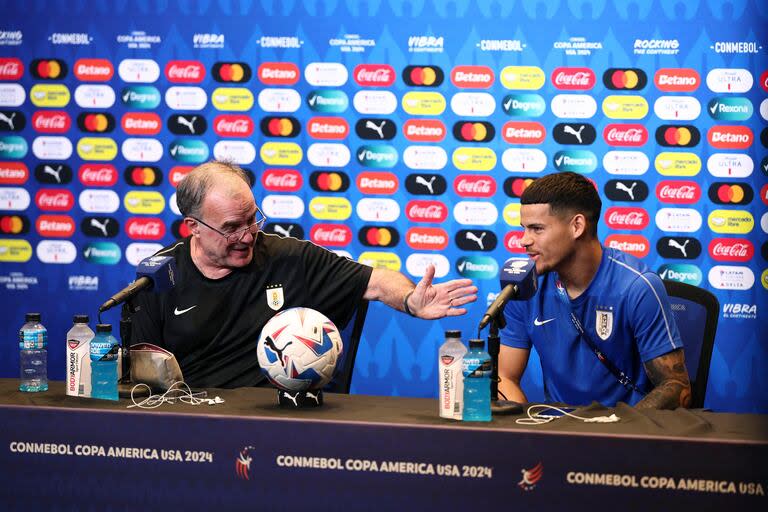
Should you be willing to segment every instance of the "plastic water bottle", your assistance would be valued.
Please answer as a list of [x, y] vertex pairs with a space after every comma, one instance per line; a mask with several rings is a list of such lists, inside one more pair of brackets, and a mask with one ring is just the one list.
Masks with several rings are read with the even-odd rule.
[[118, 400], [118, 380], [117, 363], [119, 346], [117, 340], [112, 334], [111, 324], [97, 324], [96, 336], [90, 341], [91, 380], [92, 384], [91, 397], [100, 399]]
[[20, 366], [20, 383], [19, 390], [26, 392], [38, 392], [48, 390], [47, 367], [47, 329], [40, 323], [41, 319], [40, 313], [26, 313], [25, 318], [25, 323], [21, 328], [19, 332]]
[[461, 332], [457, 330], [447, 330], [445, 334], [445, 342], [439, 347], [439, 415], [444, 418], [461, 420], [463, 407], [463, 386], [462, 361], [468, 350], [461, 341]]
[[66, 394], [73, 396], [91, 397], [91, 376], [90, 343], [95, 335], [93, 331], [88, 325], [89, 319], [88, 315], [75, 315], [73, 319], [74, 326], [67, 332], [66, 365]]
[[464, 357], [462, 371], [464, 378], [464, 396], [463, 421], [491, 421], [490, 386], [490, 379], [492, 371], [492, 363], [489, 355], [484, 349], [484, 339], [470, 339], [469, 344], [469, 350]]

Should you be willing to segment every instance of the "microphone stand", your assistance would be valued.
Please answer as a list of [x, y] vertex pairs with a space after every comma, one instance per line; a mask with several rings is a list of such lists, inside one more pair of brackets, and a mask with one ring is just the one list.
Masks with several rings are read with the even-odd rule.
[[[130, 350], [132, 334], [132, 315], [136, 310], [133, 304], [133, 299], [129, 298], [124, 303], [121, 311], [120, 326], [120, 333], [122, 349], [122, 375], [118, 382], [118, 393], [120, 397], [126, 398], [130, 398], [134, 384], [131, 379], [131, 357]], [[144, 396], [149, 394], [143, 386], [135, 391], [134, 396]]]
[[492, 364], [491, 384], [490, 385], [491, 410], [492, 414], [496, 415], [519, 414], [523, 412], [523, 406], [517, 402], [506, 400], [499, 400], [498, 391], [499, 378], [498, 373], [498, 361], [500, 349], [500, 344], [499, 329], [505, 326], [506, 322], [503, 316], [503, 309], [491, 318], [488, 337], [487, 338], [487, 345]]

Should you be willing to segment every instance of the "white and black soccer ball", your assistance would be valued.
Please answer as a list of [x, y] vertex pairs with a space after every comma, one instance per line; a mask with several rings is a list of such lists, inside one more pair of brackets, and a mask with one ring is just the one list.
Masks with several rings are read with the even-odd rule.
[[281, 390], [293, 391], [317, 390], [324, 386], [331, 380], [336, 364], [342, 353], [343, 345], [339, 330], [324, 314], [310, 308], [296, 307], [279, 312], [266, 323], [260, 334], [257, 345], [257, 356], [261, 370], [272, 383]]

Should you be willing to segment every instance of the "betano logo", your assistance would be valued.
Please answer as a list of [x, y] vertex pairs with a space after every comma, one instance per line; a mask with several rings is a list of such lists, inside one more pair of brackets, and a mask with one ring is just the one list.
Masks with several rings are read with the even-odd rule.
[[112, 138], [88, 137], [84, 137], [79, 140], [77, 144], [77, 152], [81, 159], [88, 161], [110, 161], [115, 159], [118, 153], [117, 143]]
[[34, 84], [31, 89], [29, 95], [31, 102], [38, 107], [52, 108], [63, 107], [67, 105], [71, 98], [69, 89], [64, 84]]
[[654, 78], [654, 84], [661, 92], [694, 92], [700, 85], [701, 81], [699, 73], [696, 70], [688, 68], [663, 68], [656, 71]]
[[506, 88], [512, 90], [537, 90], [542, 88], [546, 81], [546, 76], [544, 72], [541, 68], [534, 66], [508, 66], [503, 68], [500, 74], [502, 85]]
[[514, 144], [540, 144], [546, 139], [546, 129], [541, 123], [535, 122], [517, 122], [511, 121], [504, 124], [502, 131], [502, 137], [507, 143]]
[[374, 268], [387, 269], [398, 272], [400, 271], [402, 265], [399, 257], [396, 253], [382, 252], [366, 251], [361, 253], [358, 259], [358, 262]]
[[446, 137], [446, 128], [442, 121], [438, 120], [418, 119], [409, 119], [403, 126], [403, 134], [409, 141], [418, 142], [441, 142]]
[[449, 240], [448, 234], [444, 229], [435, 227], [413, 227], [408, 230], [406, 234], [406, 242], [409, 247], [416, 250], [443, 250], [448, 246]]
[[708, 131], [707, 137], [709, 144], [718, 149], [748, 149], [752, 144], [754, 140], [754, 135], [750, 128], [746, 126], [713, 126]]
[[145, 113], [135, 112], [128, 112], [121, 117], [121, 127], [126, 134], [131, 135], [156, 135], [162, 130], [162, 122], [160, 118], [156, 113], [150, 112]]
[[320, 220], [337, 220], [339, 221], [348, 219], [351, 215], [352, 211], [352, 205], [348, 199], [341, 197], [331, 197], [317, 196], [312, 199], [309, 204], [309, 211], [313, 218]]
[[476, 148], [470, 147], [459, 147], [452, 153], [452, 163], [457, 169], [465, 171], [489, 171], [495, 168], [497, 161], [496, 153], [491, 149], [486, 147], [480, 147]]
[[109, 81], [114, 76], [114, 68], [111, 62], [105, 59], [96, 59], [85, 58], [76, 60], [74, 67], [74, 74], [80, 81], [93, 82], [102, 82]]
[[648, 114], [649, 108], [647, 101], [644, 97], [628, 95], [626, 96], [612, 95], [607, 97], [603, 100], [602, 107], [603, 112], [609, 119], [642, 119]]
[[501, 103], [504, 113], [512, 117], [540, 117], [546, 110], [546, 103], [541, 95], [528, 93], [530, 94], [512, 94], [504, 96]]
[[745, 210], [725, 210], [720, 209], [711, 211], [708, 217], [708, 226], [712, 232], [723, 234], [746, 234], [751, 232], [754, 227], [754, 218], [751, 213]]
[[159, 214], [165, 209], [165, 200], [159, 192], [153, 191], [129, 191], [124, 197], [123, 204], [128, 212], [136, 214]]
[[[22, 162], [0, 162], [0, 185], [22, 185], [28, 181], [30, 173], [26, 165]], [[0, 204], [4, 209], [7, 205]]]
[[451, 81], [456, 88], [489, 88], [493, 85], [495, 78], [492, 69], [486, 66], [472, 66], [467, 65], [463, 66], [455, 66], [451, 72]]
[[43, 237], [50, 238], [69, 238], [75, 233], [75, 223], [72, 217], [68, 215], [50, 215], [46, 214], [40, 216], [36, 219], [35, 226], [38, 234]]
[[401, 104], [404, 111], [411, 115], [423, 115], [436, 116], [441, 114], [445, 111], [446, 105], [446, 101], [443, 95], [437, 92], [423, 92], [413, 91], [407, 93], [403, 96]]
[[254, 98], [252, 93], [248, 88], [226, 87], [220, 87], [215, 89], [211, 95], [212, 103], [217, 110], [222, 111], [248, 111], [254, 106]]
[[299, 81], [300, 77], [300, 70], [296, 64], [289, 62], [265, 62], [260, 64], [257, 73], [258, 78], [264, 85], [293, 85]]
[[25, 240], [13, 239], [0, 239], [0, 262], [5, 263], [26, 263], [32, 258], [32, 248], [29, 242]]
[[346, 119], [339, 117], [312, 117], [307, 124], [307, 132], [309, 136], [315, 139], [326, 140], [341, 140], [346, 138], [349, 134], [350, 129]]
[[697, 175], [701, 169], [701, 160], [697, 154], [686, 152], [662, 152], [657, 155], [654, 164], [656, 171], [663, 176], [680, 176], [689, 177]]
[[390, 195], [395, 193], [399, 187], [399, 181], [395, 174], [387, 172], [363, 172], [356, 178], [356, 183], [358, 190], [364, 194], [383, 194]]
[[650, 244], [644, 236], [640, 235], [610, 234], [605, 241], [605, 245], [611, 248], [616, 249], [636, 257], [641, 258], [647, 256], [650, 250]]

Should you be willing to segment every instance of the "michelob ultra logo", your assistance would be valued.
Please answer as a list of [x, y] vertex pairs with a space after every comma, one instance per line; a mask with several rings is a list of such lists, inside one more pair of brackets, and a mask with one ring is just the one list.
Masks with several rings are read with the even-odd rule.
[[110, 161], [115, 159], [118, 152], [118, 148], [116, 143], [112, 138], [90, 137], [84, 137], [79, 140], [77, 144], [77, 152], [81, 159], [88, 161]]
[[185, 139], [183, 140], [174, 140], [169, 147], [169, 152], [174, 160], [184, 163], [201, 163], [207, 160], [209, 156], [209, 148], [205, 142], [198, 140], [193, 140]]
[[707, 136], [709, 144], [718, 149], [746, 149], [750, 147], [754, 140], [754, 135], [750, 128], [746, 126], [714, 126], [709, 129]]
[[267, 112], [294, 112], [300, 108], [301, 104], [301, 97], [298, 92], [292, 89], [268, 88], [260, 91], [258, 95], [258, 104], [261, 109]]
[[537, 90], [542, 88], [546, 81], [546, 76], [544, 72], [541, 68], [534, 66], [507, 66], [501, 70], [500, 76], [502, 84], [505, 88], [513, 90]]
[[64, 107], [69, 103], [71, 96], [69, 89], [65, 85], [59, 84], [36, 84], [31, 88], [29, 96], [32, 103], [38, 107]]
[[312, 111], [320, 113], [341, 113], [347, 110], [349, 103], [349, 99], [345, 92], [338, 90], [313, 90], [307, 96], [307, 104]]
[[712, 91], [718, 93], [743, 93], [749, 91], [753, 84], [753, 78], [751, 73], [746, 69], [735, 69], [717, 68], [709, 71], [706, 77], [706, 83], [708, 88]]
[[214, 90], [211, 96], [212, 102], [216, 109], [222, 111], [248, 111], [254, 106], [254, 97], [251, 91], [247, 88], [229, 87], [219, 87]]
[[155, 86], [144, 86], [128, 86], [122, 89], [120, 96], [122, 101], [127, 107], [147, 110], [154, 109], [161, 103], [161, 96], [159, 91]]
[[[155, 162], [161, 160], [163, 153], [163, 146], [157, 139], [141, 138], [129, 138], [124, 140], [121, 146], [121, 153], [126, 160], [136, 162]], [[171, 153], [173, 155], [178, 154], [179, 149]]]
[[385, 252], [365, 251], [359, 255], [358, 262], [374, 268], [383, 268], [399, 272], [402, 264], [398, 255], [394, 253]]
[[697, 154], [685, 152], [661, 152], [655, 159], [654, 163], [656, 171], [663, 176], [683, 176], [688, 177], [697, 175], [701, 169], [701, 161]]
[[35, 251], [38, 258], [42, 263], [57, 264], [68, 264], [73, 262], [76, 258], [77, 254], [77, 250], [72, 242], [65, 240], [43, 240], [38, 243]]
[[29, 193], [25, 188], [17, 187], [4, 187], [0, 189], [0, 206], [3, 210], [22, 211], [26, 210], [29, 206], [31, 199]]
[[116, 99], [115, 92], [110, 86], [106, 85], [83, 84], [76, 87], [74, 95], [76, 104], [82, 108], [100, 108], [105, 109], [113, 106]]
[[30, 260], [32, 256], [32, 248], [29, 242], [25, 240], [13, 239], [0, 239], [0, 262], [7, 263], [24, 263]]
[[118, 73], [120, 77], [124, 82], [133, 83], [152, 83], [158, 80], [160, 73], [159, 65], [155, 61], [148, 59], [125, 59], [118, 64]]
[[2, 136], [0, 139], [0, 158], [7, 159], [20, 159], [25, 157], [28, 151], [28, 146], [26, 140], [19, 136]]
[[356, 152], [356, 156], [359, 163], [365, 167], [376, 168], [390, 168], [395, 166], [398, 161], [398, 155], [397, 151], [394, 147], [386, 145], [365, 145], [358, 148]]
[[451, 109], [456, 115], [464, 117], [489, 117], [495, 110], [496, 106], [496, 102], [494, 98], [491, 94], [484, 92], [462, 92], [452, 95], [450, 104]]
[[703, 276], [702, 272], [697, 266], [690, 264], [664, 264], [659, 267], [657, 274], [664, 280], [669, 280], [676, 281], [692, 285], [697, 286], [701, 283]]
[[394, 222], [400, 217], [400, 206], [398, 202], [390, 198], [371, 197], [362, 199], [357, 202], [355, 210], [358, 217], [365, 222]]
[[442, 278], [450, 271], [450, 263], [447, 257], [441, 254], [435, 253], [413, 253], [408, 256], [406, 260], [406, 269], [409, 274], [419, 277], [424, 276], [429, 265], [435, 266], [435, 277]]
[[119, 246], [113, 242], [99, 241], [97, 242], [92, 242], [85, 246], [82, 253], [85, 260], [91, 263], [100, 264], [112, 265], [116, 264], [120, 261], [122, 254]]
[[553, 160], [556, 169], [561, 172], [566, 171], [570, 171], [584, 174], [593, 172], [597, 166], [597, 158], [591, 151], [585, 150], [562, 150], [555, 153]]
[[303, 155], [302, 149], [298, 144], [290, 142], [268, 142], [263, 144], [260, 150], [260, 156], [263, 162], [268, 165], [287, 166], [291, 166], [296, 165], [301, 162]]
[[654, 83], [659, 90], [665, 92], [693, 92], [700, 86], [701, 80], [697, 71], [689, 68], [664, 68], [658, 70], [655, 74], [654, 79]]
[[746, 234], [751, 232], [754, 227], [754, 219], [751, 213], [745, 210], [725, 210], [719, 209], [711, 211], [708, 217], [708, 226], [710, 230], [716, 233], [729, 234]]
[[645, 98], [641, 96], [626, 96], [612, 95], [607, 97], [603, 100], [602, 107], [603, 112], [608, 118], [615, 119], [643, 119], [648, 113], [649, 107]]
[[540, 117], [546, 110], [546, 103], [541, 95], [535, 94], [512, 94], [504, 96], [501, 104], [504, 112], [508, 115], [514, 117]]
[[352, 210], [352, 205], [348, 199], [341, 197], [327, 197], [319, 196], [313, 198], [309, 204], [309, 211], [313, 218], [320, 220], [346, 220], [351, 216]]
[[456, 262], [456, 270], [463, 277], [475, 279], [492, 279], [498, 275], [498, 264], [494, 258], [486, 256], [461, 256]]
[[459, 147], [452, 153], [452, 160], [453, 164], [457, 169], [467, 171], [489, 171], [495, 168], [497, 161], [496, 153], [492, 149], [485, 147], [471, 148], [473, 147]]
[[695, 97], [685, 96], [661, 96], [654, 103], [654, 114], [658, 117], [663, 120], [678, 122], [683, 121], [689, 121], [697, 119], [701, 112], [701, 104]]
[[125, 196], [123, 202], [124, 206], [129, 213], [140, 214], [159, 214], [165, 209], [165, 200], [161, 194], [156, 191], [129, 191]]
[[446, 101], [443, 95], [437, 92], [429, 92], [413, 91], [405, 94], [402, 99], [402, 106], [405, 112], [412, 115], [427, 115], [436, 116], [441, 114], [445, 111], [446, 105]]
[[345, 144], [329, 143], [312, 143], [307, 150], [307, 158], [311, 165], [318, 167], [344, 167], [349, 163], [351, 156], [349, 148]]
[[735, 121], [743, 121], [747, 120], [753, 115], [754, 109], [752, 103], [748, 98], [740, 97], [716, 97], [708, 102], [707, 109], [709, 116], [716, 120]]
[[506, 171], [524, 173], [538, 173], [544, 170], [547, 164], [547, 158], [545, 153], [539, 149], [529, 148], [510, 148], [505, 150], [502, 156], [502, 164]]
[[[751, 157], [747, 154], [715, 153], [710, 156], [707, 161], [707, 169], [712, 176], [723, 178], [742, 178], [750, 176], [754, 169], [754, 163]], [[765, 167], [768, 162], [761, 162], [761, 168], [768, 171], [768, 167]]]

